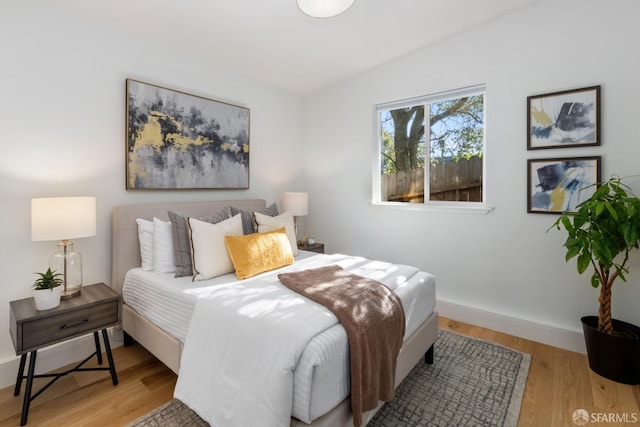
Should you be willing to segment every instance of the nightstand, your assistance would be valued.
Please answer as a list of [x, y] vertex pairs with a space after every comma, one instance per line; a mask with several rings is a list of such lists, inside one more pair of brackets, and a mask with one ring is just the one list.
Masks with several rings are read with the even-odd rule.
[[[36, 310], [33, 297], [10, 302], [10, 331], [16, 354], [21, 356], [14, 394], [17, 397], [20, 393], [22, 382], [26, 379], [25, 391], [21, 421], [21, 425], [26, 425], [30, 402], [61, 377], [76, 371], [109, 370], [114, 386], [118, 384], [117, 377], [107, 333], [107, 328], [119, 324], [122, 316], [121, 297], [109, 287], [102, 283], [82, 287], [80, 296], [62, 301], [58, 307], [41, 311]], [[34, 375], [36, 359], [38, 349], [76, 337], [88, 334], [93, 332], [96, 351], [73, 368], [64, 372], [50, 374]], [[100, 348], [99, 333], [101, 330], [109, 366], [97, 368], [81, 368], [85, 363], [97, 355], [98, 364], [102, 365], [102, 353]], [[32, 388], [33, 378], [52, 377], [53, 379], [32, 396]], [[27, 354], [30, 354], [28, 374], [24, 376]]]
[[308, 251], [324, 254], [324, 246], [326, 246], [322, 243], [315, 243], [311, 245], [309, 245], [305, 243], [304, 243], [300, 245], [299, 244], [298, 249]]

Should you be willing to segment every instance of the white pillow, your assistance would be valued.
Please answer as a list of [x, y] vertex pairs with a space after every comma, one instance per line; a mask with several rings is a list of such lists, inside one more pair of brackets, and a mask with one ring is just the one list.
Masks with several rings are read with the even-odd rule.
[[297, 240], [296, 238], [294, 221], [293, 216], [290, 212], [284, 212], [284, 213], [274, 217], [262, 214], [258, 212], [253, 212], [258, 226], [258, 232], [266, 232], [275, 230], [284, 226], [288, 238], [290, 243], [293, 255], [295, 257], [298, 253]]
[[171, 221], [163, 221], [154, 217], [153, 220], [154, 231], [153, 238], [153, 271], [160, 273], [170, 273], [175, 272], [174, 252]]
[[234, 272], [234, 267], [228, 253], [225, 241], [225, 235], [239, 236], [243, 235], [242, 215], [238, 214], [219, 223], [213, 224], [193, 218], [188, 218], [192, 249], [193, 281], [207, 280], [220, 275]]
[[141, 263], [141, 267], [143, 271], [152, 271], [154, 267], [153, 262], [153, 246], [154, 226], [153, 221], [137, 218], [136, 222], [138, 226], [138, 236], [140, 249]]

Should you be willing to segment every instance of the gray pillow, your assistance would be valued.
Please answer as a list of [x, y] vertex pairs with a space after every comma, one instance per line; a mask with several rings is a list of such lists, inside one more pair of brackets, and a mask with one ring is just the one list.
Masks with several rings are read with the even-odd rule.
[[[252, 234], [257, 232], [257, 227], [253, 213], [253, 212], [244, 210], [231, 206], [230, 209], [230, 214], [232, 217], [238, 214], [241, 214], [243, 229], [243, 235]], [[255, 212], [263, 213], [262, 214], [274, 217], [279, 215], [277, 206], [274, 202], [273, 204], [263, 209]]]
[[[168, 210], [168, 215], [172, 225], [172, 232], [174, 252], [174, 261], [176, 268], [175, 277], [193, 276], [193, 270], [190, 238], [187, 217]], [[208, 222], [213, 224], [218, 223], [231, 217], [229, 207], [222, 208], [222, 210], [198, 219], [202, 221]]]

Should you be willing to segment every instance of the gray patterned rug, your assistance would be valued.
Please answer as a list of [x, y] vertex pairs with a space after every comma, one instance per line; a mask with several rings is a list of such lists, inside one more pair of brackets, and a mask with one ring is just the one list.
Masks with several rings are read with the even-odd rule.
[[[394, 401], [385, 404], [366, 427], [489, 426], [516, 426], [530, 365], [530, 355], [492, 343], [441, 330], [435, 348], [435, 360], [433, 366], [422, 362], [417, 365], [397, 389]], [[175, 399], [132, 423], [131, 427], [156, 427], [209, 426], [179, 400]]]

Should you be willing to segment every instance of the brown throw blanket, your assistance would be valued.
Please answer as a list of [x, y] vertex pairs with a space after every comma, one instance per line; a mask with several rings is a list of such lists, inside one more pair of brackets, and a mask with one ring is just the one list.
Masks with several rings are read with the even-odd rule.
[[405, 331], [405, 315], [400, 299], [388, 288], [380, 282], [347, 272], [337, 265], [302, 271], [277, 275], [285, 286], [328, 308], [338, 319], [345, 329], [348, 337], [350, 352], [351, 382], [351, 404], [355, 427], [362, 425], [362, 414], [377, 407], [380, 401], [391, 401], [394, 396], [397, 357], [402, 344]]

